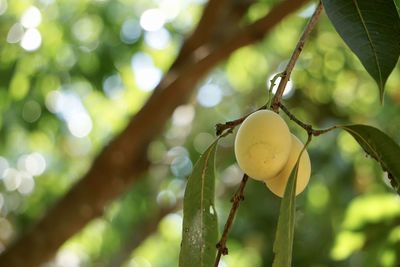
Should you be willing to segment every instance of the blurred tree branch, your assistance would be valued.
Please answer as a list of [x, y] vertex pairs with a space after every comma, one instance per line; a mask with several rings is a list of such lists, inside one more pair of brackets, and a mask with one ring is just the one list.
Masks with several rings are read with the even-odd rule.
[[[1, 266], [14, 267], [23, 267], [38, 266], [42, 263], [50, 260], [65, 241], [80, 230], [91, 220], [102, 215], [106, 205], [125, 191], [146, 171], [149, 164], [145, 158], [147, 148], [151, 141], [161, 134], [167, 121], [177, 106], [185, 103], [193, 92], [197, 83], [205, 74], [239, 48], [260, 40], [276, 25], [285, 17], [301, 7], [308, 0], [285, 0], [276, 5], [268, 14], [257, 21], [245, 27], [240, 27], [238, 18], [235, 25], [216, 23], [222, 11], [230, 11], [224, 15], [224, 19], [238, 15], [234, 13], [236, 1], [225, 1], [210, 0], [205, 8], [203, 17], [192, 35], [185, 42], [176, 60], [141, 110], [133, 117], [125, 129], [108, 144], [94, 161], [90, 169], [50, 211], [28, 232], [8, 248], [0, 257]], [[235, 32], [219, 37], [218, 35], [224, 28], [217, 30], [221, 25], [227, 30], [236, 28]]]
[[144, 221], [132, 231], [125, 240], [121, 247], [121, 249], [114, 254], [109, 261], [101, 263], [96, 265], [98, 267], [111, 267], [122, 266], [128, 260], [134, 249], [140, 245], [147, 237], [154, 233], [157, 229], [159, 224], [164, 217], [175, 210], [176, 206], [167, 208], [161, 209], [158, 212], [158, 213]]

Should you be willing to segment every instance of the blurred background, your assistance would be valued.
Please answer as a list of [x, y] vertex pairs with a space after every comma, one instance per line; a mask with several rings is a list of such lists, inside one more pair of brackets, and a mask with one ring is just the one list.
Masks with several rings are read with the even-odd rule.
[[[200, 18], [205, 0], [26, 0], [0, 0], [0, 252], [4, 250], [39, 220], [88, 170], [95, 157], [109, 141], [124, 129], [130, 119], [143, 105], [174, 60], [185, 37], [193, 30]], [[215, 138], [214, 125], [238, 118], [266, 103], [267, 85], [272, 76], [284, 68], [315, 4], [311, 3], [286, 18], [262, 42], [239, 49], [204, 77], [189, 102], [176, 108], [162, 135], [152, 142], [146, 154], [151, 163], [143, 178], [106, 208], [103, 216], [92, 221], [63, 245], [52, 261], [42, 266], [66, 267], [113, 266], [145, 267], [178, 266], [182, 220], [181, 203], [186, 180], [199, 156]], [[312, 177], [306, 190], [297, 198], [296, 225], [293, 266], [300, 267], [348, 266], [394, 267], [400, 265], [400, 199], [389, 186], [386, 176], [347, 133], [338, 130], [313, 139], [309, 149], [312, 165]], [[378, 88], [357, 59], [345, 45], [323, 14], [297, 64], [284, 96], [284, 102], [297, 117], [319, 129], [337, 124], [362, 123], [377, 126], [400, 144], [400, 65], [396, 67], [387, 84], [384, 105], [380, 105]], [[245, 200], [241, 206], [228, 242], [229, 255], [222, 258], [221, 267], [271, 266], [273, 256], [272, 249], [280, 202], [263, 184], [251, 180], [245, 191]], [[221, 231], [230, 208], [229, 200], [243, 175], [233, 159], [233, 134], [221, 140], [217, 151], [216, 204]], [[250, 23], [264, 16], [279, 0], [254, 0], [243, 18], [243, 23]], [[306, 133], [283, 115], [292, 131], [302, 140], [306, 141]]]

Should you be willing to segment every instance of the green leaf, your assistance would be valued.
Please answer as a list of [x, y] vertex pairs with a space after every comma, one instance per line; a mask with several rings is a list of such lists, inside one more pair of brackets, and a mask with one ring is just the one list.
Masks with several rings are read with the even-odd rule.
[[214, 166], [216, 146], [218, 141], [218, 138], [205, 152], [199, 159], [195, 165], [192, 173], [188, 180], [184, 197], [183, 208], [183, 220], [182, 241], [179, 262], [179, 267], [209, 267], [213, 264], [216, 252], [216, 247], [218, 235], [218, 230], [217, 217], [214, 204], [214, 193], [215, 189]]
[[378, 129], [371, 126], [358, 124], [354, 125], [339, 126], [343, 129], [350, 133], [363, 149], [368, 154], [377, 161], [379, 162], [384, 171], [388, 172], [388, 175], [392, 185], [396, 191], [400, 193], [399, 191], [400, 177], [400, 149], [399, 145], [383, 132]]
[[273, 247], [273, 250], [275, 255], [273, 263], [273, 267], [291, 267], [294, 232], [295, 210], [296, 183], [299, 161], [298, 159], [292, 171], [285, 189], [285, 192], [281, 203], [277, 229], [276, 235]]
[[370, 75], [374, 78], [378, 85], [380, 92], [380, 97], [382, 101], [386, 81], [395, 66], [400, 54], [400, 18], [393, 0], [322, 0], [324, 7], [329, 18], [339, 34], [360, 60]]

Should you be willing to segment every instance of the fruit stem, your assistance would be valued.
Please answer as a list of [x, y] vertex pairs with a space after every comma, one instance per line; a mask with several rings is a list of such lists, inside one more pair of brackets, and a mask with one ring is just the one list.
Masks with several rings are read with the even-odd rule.
[[231, 199], [232, 205], [228, 218], [224, 227], [224, 230], [220, 240], [217, 244], [216, 246], [218, 250], [216, 258], [215, 257], [214, 267], [218, 267], [220, 259], [222, 255], [227, 255], [228, 253], [228, 247], [227, 249], [226, 244], [228, 237], [228, 235], [231, 229], [235, 217], [240, 204], [240, 202], [244, 200], [244, 189], [246, 185], [248, 178], [249, 177], [245, 174], [244, 174], [241, 182], [239, 187]]
[[[249, 113], [242, 117], [238, 119], [230, 121], [228, 121], [222, 124], [221, 123], [217, 123], [215, 126], [216, 131], [216, 135], [219, 136], [226, 130], [229, 129], [229, 131], [233, 131], [233, 130], [236, 126], [241, 124], [248, 116], [255, 112], [254, 110], [253, 112]], [[259, 108], [255, 111], [266, 109], [267, 105], [264, 105]]]
[[273, 111], [278, 112], [279, 108], [279, 103], [280, 103], [288, 81], [289, 81], [292, 71], [298, 59], [306, 41], [309, 37], [311, 32], [317, 23], [319, 17], [323, 9], [322, 1], [319, 2], [305, 29], [297, 44], [287, 65], [284, 71], [280, 74], [282, 78], [279, 84], [271, 105], [270, 107]]
[[319, 129], [317, 130], [312, 127], [312, 125], [308, 124], [305, 123], [300, 120], [293, 114], [288, 110], [288, 108], [281, 103], [278, 103], [278, 107], [279, 107], [286, 113], [289, 118], [301, 127], [307, 131], [308, 135], [317, 136], [331, 131], [338, 128], [337, 126], [333, 126], [325, 129]]

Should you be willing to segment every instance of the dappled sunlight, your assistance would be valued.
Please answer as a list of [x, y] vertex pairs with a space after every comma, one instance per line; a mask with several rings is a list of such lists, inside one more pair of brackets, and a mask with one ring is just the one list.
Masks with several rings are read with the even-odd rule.
[[123, 82], [120, 76], [116, 74], [115, 74], [106, 78], [103, 83], [103, 90], [106, 95], [111, 99], [120, 99], [123, 95], [124, 91], [124, 87]]
[[7, 36], [7, 42], [10, 43], [17, 43], [21, 40], [24, 35], [24, 30], [23, 26], [19, 23], [15, 23], [9, 30]]
[[346, 217], [342, 225], [347, 229], [359, 229], [363, 224], [370, 223], [374, 223], [387, 219], [393, 218], [400, 217], [400, 199], [398, 196], [391, 194], [383, 194], [379, 195], [368, 195], [359, 197], [352, 201], [346, 212]]
[[42, 20], [42, 16], [40, 11], [37, 7], [33, 6], [31, 6], [24, 12], [21, 18], [21, 24], [26, 28], [35, 28], [39, 26]]
[[1, 157], [0, 160], [0, 181], [2, 181], [6, 190], [9, 191], [17, 191], [23, 195], [27, 195], [31, 194], [34, 190], [35, 186], [35, 179], [33, 178], [43, 175], [46, 169], [46, 161], [43, 155], [37, 152], [34, 152], [30, 154], [24, 154], [19, 157], [17, 161], [17, 168], [10, 167], [7, 160]]
[[160, 9], [149, 9], [145, 11], [141, 14], [140, 20], [140, 24], [143, 29], [147, 31], [155, 31], [159, 30], [164, 26], [165, 22], [165, 17], [163, 13]]
[[195, 110], [193, 106], [191, 105], [181, 105], [176, 108], [172, 116], [172, 123], [176, 126], [184, 126], [188, 125], [192, 123], [195, 116]]
[[201, 86], [197, 94], [197, 99], [200, 105], [204, 107], [209, 108], [217, 106], [221, 101], [223, 97], [220, 87], [214, 84], [206, 84], [202, 86]]
[[223, 171], [221, 177], [224, 184], [229, 187], [232, 187], [239, 184], [243, 176], [243, 172], [239, 167], [237, 164], [233, 164], [229, 166], [224, 170]]
[[137, 53], [132, 57], [131, 64], [132, 69], [135, 79], [136, 83], [140, 89], [146, 92], [152, 91], [157, 85], [161, 81], [162, 74], [161, 70], [154, 66], [152, 58], [148, 54], [142, 53]]
[[[335, 243], [331, 251], [331, 257], [336, 260], [343, 260], [363, 249], [371, 239], [376, 238], [375, 242], [383, 242], [380, 249], [383, 253], [379, 254], [380, 261], [385, 264], [382, 266], [393, 266], [394, 259], [390, 256], [392, 247], [400, 240], [399, 227], [395, 227], [400, 217], [400, 198], [392, 194], [372, 194], [358, 197], [352, 201], [347, 209], [345, 217], [341, 226], [341, 230], [335, 238]], [[392, 229], [388, 228], [384, 229], [384, 225], [393, 225]], [[362, 231], [365, 227], [366, 231]], [[370, 227], [375, 226], [374, 229]]]
[[63, 249], [57, 253], [56, 257], [53, 264], [49, 265], [55, 267], [80, 267], [84, 261], [82, 258], [82, 252], [77, 253], [77, 252], [71, 249]]
[[331, 252], [331, 257], [335, 260], [339, 260], [337, 261], [343, 260], [350, 256], [353, 253], [361, 249], [365, 241], [365, 236], [361, 233], [346, 232], [342, 232], [337, 236], [336, 237], [336, 243]]
[[36, 29], [32, 28], [34, 29], [28, 29], [24, 34], [22, 37], [21, 42], [20, 44], [22, 48], [28, 51], [32, 51], [36, 50], [40, 47], [42, 42], [42, 38], [40, 32]]
[[140, 37], [142, 33], [141, 30], [140, 25], [138, 21], [133, 19], [127, 19], [122, 25], [120, 33], [120, 37], [122, 41], [128, 44], [132, 44], [136, 42]]
[[0, 0], [0, 15], [3, 15], [7, 10], [8, 6], [8, 2], [7, 1], [9, 0]]
[[98, 39], [102, 31], [103, 27], [103, 23], [101, 18], [97, 16], [87, 16], [82, 18], [75, 22], [72, 28], [72, 32], [73, 32], [75, 38], [84, 44], [91, 45], [92, 45], [92, 49], [97, 45]]
[[73, 91], [69, 90], [58, 90], [56, 91], [52, 91], [47, 95], [46, 99], [46, 103], [47, 107], [50, 111], [54, 113], [66, 122], [68, 129], [72, 135], [76, 137], [81, 138], [85, 137], [89, 135], [93, 127], [92, 120], [87, 112], [80, 99]]
[[162, 28], [158, 30], [145, 33], [145, 40], [146, 44], [155, 49], [161, 50], [166, 48], [170, 43], [171, 39], [169, 32], [164, 28]]
[[34, 176], [38, 176], [42, 175], [46, 168], [46, 161], [42, 154], [35, 152], [22, 157], [18, 160], [18, 164], [21, 158], [22, 162], [22, 165], [30, 174]]

